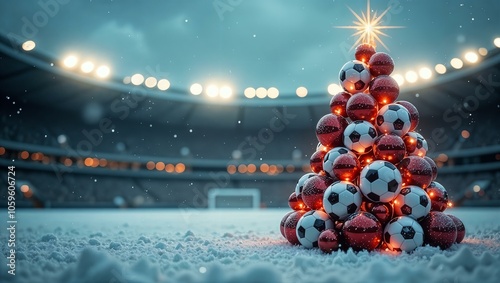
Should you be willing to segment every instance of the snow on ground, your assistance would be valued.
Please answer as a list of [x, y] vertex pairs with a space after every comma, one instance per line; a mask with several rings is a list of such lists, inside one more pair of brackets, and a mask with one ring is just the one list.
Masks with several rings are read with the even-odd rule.
[[136, 282], [215, 282], [219, 283], [240, 282], [315, 282], [319, 283], [350, 282], [499, 282], [500, 275], [500, 208], [459, 208], [446, 211], [462, 219], [468, 231], [462, 244], [452, 246], [447, 252], [428, 246], [419, 248], [411, 254], [399, 254], [372, 252], [324, 254], [315, 248], [311, 250], [289, 245], [279, 232], [279, 222], [287, 210], [221, 210], [217, 211], [197, 210], [21, 210], [17, 211], [16, 249], [17, 255], [16, 276], [7, 274], [6, 219], [0, 223], [1, 235], [0, 282], [109, 283]]

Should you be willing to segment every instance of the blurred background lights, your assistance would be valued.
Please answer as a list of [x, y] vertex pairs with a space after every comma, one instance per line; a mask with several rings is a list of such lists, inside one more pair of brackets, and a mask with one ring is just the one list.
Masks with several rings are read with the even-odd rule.
[[479, 58], [477, 54], [478, 53], [476, 53], [472, 51], [468, 51], [470, 52], [465, 53], [464, 57], [466, 61], [468, 61], [470, 63], [475, 63], [477, 62]]
[[220, 88], [219, 93], [220, 97], [226, 99], [231, 97], [232, 95], [232, 89], [228, 86], [224, 86]]
[[256, 95], [256, 90], [254, 88], [250, 87], [249, 87], [244, 90], [244, 96], [251, 99], [252, 97], [253, 99]]
[[105, 78], [109, 76], [110, 74], [110, 68], [108, 66], [104, 65], [100, 66], [96, 69], [96, 75], [100, 78]]
[[478, 49], [478, 54], [482, 56], [486, 56], [488, 54], [488, 50], [486, 48], [482, 47]]
[[406, 80], [410, 83], [414, 83], [418, 80], [418, 76], [416, 72], [412, 71], [408, 71], [405, 75]]
[[72, 68], [76, 66], [78, 62], [78, 58], [77, 57], [73, 55], [70, 55], [66, 57], [63, 62], [64, 66], [68, 68]]
[[463, 66], [463, 61], [461, 59], [457, 58], [453, 58], [450, 62], [451, 66], [456, 69], [461, 69]]
[[163, 91], [164, 91], [170, 88], [170, 81], [166, 79], [162, 79], [158, 81], [157, 85], [158, 89], [162, 90]]
[[22, 45], [22, 49], [25, 51], [29, 51], [33, 50], [36, 46], [35, 42], [31, 40], [27, 40], [29, 41], [25, 41]]
[[210, 85], [206, 88], [206, 92], [207, 96], [211, 97], [215, 97], [219, 94], [219, 90], [217, 86], [215, 85]]
[[437, 64], [435, 67], [435, 71], [439, 74], [445, 74], [447, 70], [446, 66], [442, 64]]
[[82, 72], [87, 73], [89, 73], [93, 71], [94, 69], [94, 63], [90, 61], [88, 61], [84, 62], [81, 66], [81, 68]]
[[279, 90], [277, 88], [273, 87], [272, 87], [267, 90], [267, 94], [269, 98], [274, 99], [278, 97], [279, 95]]
[[429, 68], [425, 67], [424, 67], [419, 70], [419, 74], [422, 79], [430, 79], [432, 76], [432, 72]]
[[306, 96], [307, 96], [308, 92], [308, 91], [305, 87], [301, 86], [296, 89], [296, 94], [297, 96], [302, 98]]
[[265, 88], [261, 87], [260, 87], [256, 89], [256, 96], [261, 99], [266, 97], [267, 95], [267, 90]]
[[143, 83], [144, 81], [144, 76], [141, 74], [137, 74], [139, 73], [135, 74], [131, 77], [131, 81], [133, 85], [139, 85]]
[[500, 48], [500, 37], [498, 37], [494, 39], [494, 45], [498, 48]]
[[333, 83], [328, 86], [328, 92], [330, 95], [334, 95], [338, 93], [343, 91], [343, 88], [337, 84]]
[[146, 87], [151, 88], [155, 87], [157, 83], [157, 79], [153, 77], [149, 77], [145, 79], [145, 83], [144, 81]]
[[191, 85], [190, 90], [191, 94], [196, 95], [200, 95], [202, 93], [203, 89], [203, 88], [199, 83], [195, 83]]
[[404, 77], [402, 75], [398, 74], [394, 74], [393, 76], [392, 74], [392, 78], [397, 82], [399, 86], [402, 86], [404, 83]]

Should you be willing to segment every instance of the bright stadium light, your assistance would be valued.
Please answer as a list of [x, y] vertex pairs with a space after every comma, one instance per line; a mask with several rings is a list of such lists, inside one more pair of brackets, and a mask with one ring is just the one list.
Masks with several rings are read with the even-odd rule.
[[396, 81], [399, 86], [402, 86], [404, 84], [405, 80], [403, 76], [399, 74], [396, 74], [392, 75], [392, 78]]
[[66, 57], [63, 62], [63, 65], [68, 68], [73, 68], [77, 65], [78, 61], [78, 59], [77, 57], [73, 55], [70, 55]]
[[170, 88], [170, 84], [169, 80], [165, 79], [162, 79], [158, 81], [157, 85], [158, 89], [162, 90], [163, 91], [164, 91]]
[[328, 92], [330, 95], [334, 95], [338, 93], [343, 91], [343, 88], [337, 84], [333, 83], [328, 86]]
[[479, 55], [484, 56], [486, 56], [488, 54], [488, 50], [486, 48], [482, 47], [478, 49], [478, 51]]
[[267, 94], [269, 98], [274, 99], [278, 97], [279, 95], [279, 90], [277, 88], [273, 87], [272, 87], [267, 90]]
[[139, 85], [143, 83], [144, 81], [144, 76], [141, 74], [137, 73], [135, 74], [131, 77], [131, 81], [133, 85]]
[[203, 89], [203, 88], [200, 83], [195, 83], [191, 85], [190, 90], [191, 94], [196, 95], [200, 95], [202, 93]]
[[437, 64], [435, 67], [435, 71], [439, 74], [445, 74], [447, 70], [446, 66], [442, 64]]
[[500, 37], [496, 37], [498, 38], [495, 38], [493, 42], [496, 47], [499, 48], [500, 48]]
[[250, 99], [255, 97], [256, 95], [256, 90], [254, 88], [250, 87], [249, 87], [244, 90], [244, 96]]
[[206, 92], [207, 96], [212, 98], [217, 96], [219, 93], [219, 88], [215, 85], [210, 85], [206, 88]]
[[419, 70], [419, 75], [422, 79], [426, 79], [426, 80], [431, 78], [432, 76], [432, 72], [429, 68], [425, 67], [424, 67]]
[[93, 71], [95, 66], [94, 67], [94, 63], [90, 61], [88, 61], [84, 62], [81, 66], [81, 68], [82, 72], [87, 73], [89, 73]]
[[157, 79], [154, 77], [149, 77], [145, 79], [145, 83], [144, 81], [146, 87], [151, 88], [155, 87], [157, 83]]
[[414, 83], [418, 80], [418, 76], [416, 72], [412, 71], [408, 71], [405, 75], [406, 80], [410, 83]]
[[24, 51], [29, 51], [33, 50], [36, 46], [35, 42], [31, 40], [27, 40], [29, 41], [25, 41], [22, 45], [23, 46], [21, 46]]
[[260, 87], [256, 89], [256, 96], [261, 99], [265, 98], [267, 95], [267, 91], [264, 87]]
[[476, 63], [478, 60], [479, 59], [478, 54], [472, 51], [468, 51], [470, 52], [465, 53], [464, 57], [467, 62], [472, 63]]
[[461, 59], [457, 58], [453, 58], [450, 62], [451, 66], [456, 69], [461, 69], [463, 66], [463, 61]]
[[100, 78], [105, 78], [109, 76], [110, 74], [110, 68], [108, 66], [104, 65], [100, 66], [99, 66], [96, 71], [96, 75]]
[[306, 96], [307, 96], [308, 92], [307, 88], [306, 88], [302, 86], [296, 89], [296, 94], [297, 96], [302, 98]]
[[230, 98], [231, 97], [233, 92], [231, 88], [228, 86], [224, 86], [220, 88], [219, 93], [220, 97], [226, 99]]

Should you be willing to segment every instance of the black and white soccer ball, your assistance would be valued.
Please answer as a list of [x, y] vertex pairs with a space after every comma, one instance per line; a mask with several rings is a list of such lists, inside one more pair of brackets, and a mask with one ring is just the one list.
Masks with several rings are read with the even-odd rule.
[[368, 86], [371, 80], [371, 76], [369, 68], [366, 64], [362, 62], [357, 60], [353, 60], [348, 62], [344, 64], [339, 74], [340, 82], [342, 87], [348, 92], [354, 94], [359, 92], [363, 92]]
[[350, 215], [358, 211], [359, 211], [362, 201], [362, 195], [357, 186], [350, 182], [344, 181], [340, 181], [334, 183], [327, 188], [324, 193], [323, 198], [323, 207], [325, 211], [330, 217], [333, 221], [344, 220]]
[[369, 122], [361, 120], [357, 120], [348, 125], [344, 131], [344, 145], [349, 149], [358, 154], [364, 154], [370, 152], [377, 136], [377, 132], [374, 126]]
[[300, 178], [299, 179], [296, 185], [295, 190], [296, 196], [302, 195], [301, 194], [303, 189], [304, 184], [306, 181], [308, 179], [312, 177], [318, 175], [314, 173], [307, 173]]
[[321, 232], [327, 229], [331, 229], [335, 226], [333, 222], [325, 212], [318, 210], [313, 210], [304, 214], [299, 220], [296, 227], [296, 231], [297, 237], [299, 241], [304, 247], [309, 248], [318, 247], [318, 238]]
[[384, 230], [384, 241], [388, 246], [391, 250], [410, 252], [418, 247], [423, 245], [424, 234], [423, 229], [419, 223], [415, 219], [405, 216], [398, 216], [400, 217], [393, 218], [386, 226]]
[[376, 121], [376, 125], [379, 132], [386, 134], [395, 134], [401, 137], [405, 135], [409, 131], [411, 124], [410, 115], [408, 111], [404, 106], [397, 104], [387, 104], [380, 109], [377, 116]]
[[426, 154], [428, 150], [428, 146], [427, 142], [424, 137], [420, 134], [416, 132], [408, 132], [403, 138], [406, 147], [406, 151], [408, 155], [412, 155], [422, 157], [426, 156]]
[[356, 155], [346, 147], [335, 147], [325, 154], [324, 158], [323, 159], [323, 171], [329, 175], [330, 177], [334, 177], [333, 168], [333, 164], [336, 158], [341, 155], [344, 154], [350, 154], [356, 157]]
[[410, 185], [402, 188], [399, 194], [395, 199], [393, 203], [394, 211], [397, 216], [407, 216], [412, 218], [416, 220], [420, 220], [424, 217], [430, 212], [431, 208], [431, 201], [427, 193], [421, 188], [417, 186]]
[[360, 174], [360, 189], [364, 196], [373, 202], [380, 202], [387, 203], [393, 200], [400, 193], [402, 182], [402, 177], [399, 170], [392, 163], [385, 161], [378, 160], [364, 167]]

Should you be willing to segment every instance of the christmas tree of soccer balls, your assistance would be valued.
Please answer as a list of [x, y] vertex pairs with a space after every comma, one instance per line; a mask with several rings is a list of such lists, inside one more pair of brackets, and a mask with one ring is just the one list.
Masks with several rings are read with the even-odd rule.
[[355, 51], [355, 59], [344, 64], [339, 74], [340, 82], [344, 90], [331, 98], [330, 105], [331, 113], [325, 115], [317, 122], [316, 133], [319, 143], [310, 159], [311, 173], [307, 173], [298, 180], [295, 191], [291, 193], [288, 203], [293, 210], [283, 217], [280, 226], [281, 234], [293, 245], [301, 245], [307, 248], [319, 247], [323, 252], [352, 249], [356, 251], [365, 250], [371, 251], [376, 249], [411, 252], [418, 247], [426, 244], [446, 249], [464, 238], [465, 228], [461, 220], [443, 212], [448, 206], [448, 195], [446, 189], [435, 180], [437, 176], [437, 165], [426, 154], [428, 148], [425, 138], [415, 131], [419, 121], [418, 109], [408, 101], [398, 101], [399, 85], [390, 75], [394, 68], [393, 58], [383, 52], [376, 52], [374, 47], [368, 44], [360, 44]]

